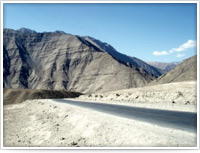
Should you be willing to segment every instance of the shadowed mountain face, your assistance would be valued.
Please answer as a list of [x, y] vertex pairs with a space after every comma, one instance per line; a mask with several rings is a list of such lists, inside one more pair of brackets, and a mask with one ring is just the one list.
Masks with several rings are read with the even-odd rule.
[[104, 43], [99, 40], [86, 36], [88, 37], [84, 37], [84, 39], [85, 39], [102, 50], [103, 50], [107, 52], [113, 57], [117, 60], [123, 62], [125, 65], [130, 66], [135, 65], [133, 66], [139, 67], [146, 70], [148, 73], [152, 74], [157, 77], [160, 77], [158, 76], [162, 75], [163, 71], [160, 69], [150, 65], [141, 60], [137, 58], [128, 56], [124, 54], [118, 52], [110, 45], [106, 43]]
[[195, 55], [185, 60], [173, 69], [170, 71], [164, 74], [157, 79], [151, 83], [149, 84], [163, 84], [167, 83], [174, 82], [188, 81], [197, 80], [197, 55]]
[[112, 46], [90, 37], [82, 37], [64, 33], [65, 32], [50, 32], [38, 33], [32, 30], [23, 28], [19, 30], [4, 29], [3, 38], [3, 84], [5, 88], [25, 88], [38, 89], [71, 90], [85, 93], [102, 92], [143, 86], [162, 74], [160, 70], [147, 64], [139, 59], [127, 56], [117, 52]]

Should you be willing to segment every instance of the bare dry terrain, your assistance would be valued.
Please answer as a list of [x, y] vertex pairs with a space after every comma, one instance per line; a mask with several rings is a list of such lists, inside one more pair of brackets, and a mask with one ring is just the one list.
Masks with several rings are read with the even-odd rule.
[[22, 103], [9, 105], [4, 106], [4, 133], [3, 137], [4, 147], [194, 147], [197, 145], [196, 138], [196, 133], [191, 133], [186, 131], [173, 129], [151, 124], [145, 122], [128, 119], [106, 114], [88, 109], [61, 103], [57, 103], [51, 100], [45, 99], [47, 100], [27, 100]]
[[183, 111], [196, 112], [197, 110], [197, 82], [195, 81], [187, 81], [183, 82], [178, 82], [166, 84], [147, 86], [139, 88], [135, 88], [110, 92], [103, 93], [99, 93], [83, 95], [75, 99], [78, 99], [84, 101], [95, 101], [107, 103], [119, 104], [133, 106], [141, 107], [158, 109]]
[[[21, 103], [19, 103], [4, 105], [3, 122], [3, 138], [4, 147], [195, 147], [197, 144], [197, 138], [196, 133], [157, 125], [138, 120], [129, 119], [100, 112], [94, 111], [90, 109], [84, 108], [63, 103], [59, 103], [49, 99], [37, 99], [33, 100], [27, 100]], [[196, 112], [196, 82], [187, 82], [166, 84], [133, 89], [116, 91], [114, 92], [85, 95], [73, 100], [96, 101], [115, 104], [151, 108], [192, 112]]]

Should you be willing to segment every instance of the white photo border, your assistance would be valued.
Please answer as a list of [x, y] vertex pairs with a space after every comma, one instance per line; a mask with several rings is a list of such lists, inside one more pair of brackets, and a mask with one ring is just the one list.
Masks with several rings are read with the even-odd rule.
[[[119, 0], [121, 1], [108, 1], [104, 0], [96, 1], [50, 1], [10, 1], [2, 0], [1, 3], [1, 54], [1, 58], [0, 62], [1, 66], [1, 75], [0, 79], [1, 83], [1, 88], [0, 86], [1, 91], [0, 95], [1, 99], [1, 149], [6, 150], [13, 150], [34, 149], [42, 149], [40, 150], [47, 149], [54, 149], [59, 150], [61, 149], [76, 150], [103, 149], [115, 150], [117, 149], [119, 150], [124, 149], [128, 150], [132, 149], [136, 150], [137, 149], [141, 149], [145, 150], [150, 149], [172, 149], [181, 150], [179, 149], [194, 150], [199, 149], [199, 78], [199, 48], [199, 37], [200, 33], [199, 32], [199, 7], [200, 3], [198, 0], [194, 0], [190, 1], [189, 0], [185, 1], [139, 1], [125, 1]], [[4, 147], [3, 144], [3, 5], [7, 3], [97, 3], [95, 4], [102, 3], [151, 3], [196, 3], [197, 5], [197, 32], [197, 146], [195, 147], [77, 147], [28, 147]]]

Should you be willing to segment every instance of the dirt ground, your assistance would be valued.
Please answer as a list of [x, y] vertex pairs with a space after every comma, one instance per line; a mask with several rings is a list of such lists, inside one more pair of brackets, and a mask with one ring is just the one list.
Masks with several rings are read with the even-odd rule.
[[[145, 122], [128, 119], [95, 111], [88, 109], [56, 102], [50, 99], [38, 99], [41, 98], [56, 98], [79, 97], [73, 100], [90, 101], [95, 101], [125, 105], [150, 108], [195, 112], [197, 111], [197, 102], [196, 81], [188, 82], [175, 83], [138, 88], [105, 93], [99, 93], [84, 95], [78, 97], [80, 93], [71, 93], [67, 94], [62, 92], [52, 91], [41, 91], [23, 90], [23, 91], [15, 89], [11, 90], [4, 90], [3, 121], [3, 143], [4, 147], [193, 147], [197, 146], [197, 134], [195, 133], [159, 126]], [[34, 99], [32, 100], [25, 100], [27, 99]]]
[[54, 102], [48, 99], [42, 100], [28, 100], [18, 104], [4, 105], [3, 140], [4, 147], [194, 147], [197, 145], [196, 138], [196, 133], [192, 133], [180, 130], [163, 127], [140, 121], [133, 120], [119, 117], [95, 111], [66, 104]]
[[115, 91], [111, 92], [102, 93], [98, 93], [82, 95], [76, 98], [76, 100], [85, 101], [92, 101], [116, 104], [133, 106], [138, 107], [159, 109], [170, 110], [182, 111], [193, 112], [197, 112], [197, 82], [195, 81], [189, 81], [187, 82], [180, 82], [165, 84], [148, 86], [137, 88], [128, 89]]

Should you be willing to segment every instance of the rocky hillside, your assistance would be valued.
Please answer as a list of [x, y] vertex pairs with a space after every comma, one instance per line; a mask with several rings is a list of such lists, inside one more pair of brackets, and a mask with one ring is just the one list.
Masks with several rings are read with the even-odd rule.
[[85, 39], [100, 49], [106, 52], [107, 52], [113, 57], [119, 61], [123, 62], [124, 63], [128, 66], [132, 66], [133, 65], [137, 67], [139, 67], [145, 70], [149, 73], [155, 75], [153, 76], [159, 77], [162, 73], [163, 75], [163, 71], [159, 68], [154, 67], [156, 66], [150, 66], [152, 65], [148, 64], [141, 60], [135, 57], [131, 57], [116, 51], [112, 46], [106, 43], [102, 42], [99, 40], [86, 36], [88, 37], [84, 37], [84, 39]]
[[131, 58], [118, 52], [111, 46], [107, 44], [90, 37], [82, 37], [64, 33], [59, 31], [38, 33], [32, 30], [23, 28], [19, 30], [4, 29], [3, 38], [3, 86], [6, 88], [22, 88], [39, 89], [62, 90], [76, 91], [85, 93], [102, 92], [136, 87], [143, 86], [155, 79], [157, 77], [161, 75], [161, 72], [157, 69], [136, 58]]
[[185, 60], [180, 64], [173, 69], [167, 73], [164, 74], [157, 79], [151, 83], [149, 84], [163, 84], [172, 82], [176, 82], [187, 81], [197, 80], [197, 55], [195, 55]]

